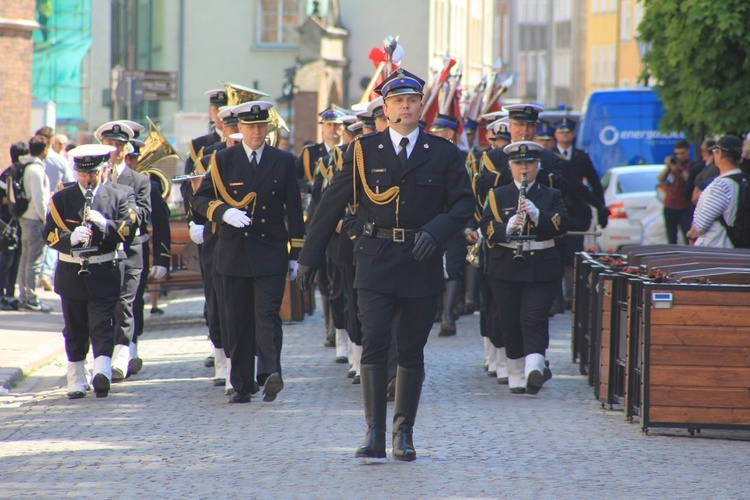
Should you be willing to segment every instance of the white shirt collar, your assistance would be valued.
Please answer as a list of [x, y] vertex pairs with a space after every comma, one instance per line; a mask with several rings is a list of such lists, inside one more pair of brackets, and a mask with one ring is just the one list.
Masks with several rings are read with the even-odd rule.
[[[96, 187], [92, 189], [93, 195], [95, 198], [97, 194], [99, 189], [102, 184], [101, 181]], [[81, 192], [84, 196], [85, 198], [86, 189], [78, 182], [76, 182]]]
[[117, 178], [119, 178], [125, 168], [127, 168], [127, 167], [124, 161], [117, 165], [116, 165], [113, 167], [117, 173]]
[[[527, 183], [526, 190], [528, 192], [530, 188], [534, 185], [536, 181], [531, 181], [533, 182]], [[514, 183], [519, 190], [520, 192], [521, 183], [517, 181], [516, 182], [514, 178]]]
[[254, 150], [248, 146], [243, 140], [241, 142], [249, 161], [251, 161], [252, 153], [254, 151], [256, 152], [256, 159], [259, 165], [265, 146], [265, 141], [258, 150]]
[[411, 132], [406, 136], [404, 136], [393, 129], [394, 128], [388, 127], [390, 137], [394, 147], [394, 151], [398, 154], [401, 148], [401, 141], [403, 137], [407, 137], [409, 139], [409, 143], [406, 150], [407, 152], [407, 158], [410, 156], [416, 144], [419, 134], [420, 129], [417, 127]]
[[743, 171], [738, 167], [719, 175], [719, 177], [724, 177], [740, 173]]

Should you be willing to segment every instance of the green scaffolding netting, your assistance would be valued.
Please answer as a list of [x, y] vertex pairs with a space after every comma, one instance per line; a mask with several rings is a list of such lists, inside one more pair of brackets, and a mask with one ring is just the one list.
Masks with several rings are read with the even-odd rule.
[[34, 46], [32, 92], [35, 100], [52, 101], [57, 104], [57, 121], [79, 121], [83, 114], [84, 87], [83, 62], [92, 43], [91, 20], [91, 0], [37, 0], [37, 21], [42, 27], [33, 34]]

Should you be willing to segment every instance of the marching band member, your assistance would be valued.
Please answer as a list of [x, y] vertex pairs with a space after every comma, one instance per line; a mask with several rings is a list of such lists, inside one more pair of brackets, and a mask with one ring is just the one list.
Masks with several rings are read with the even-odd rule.
[[67, 396], [73, 400], [86, 396], [87, 381], [84, 364], [91, 343], [94, 356], [92, 386], [97, 397], [106, 397], [109, 393], [112, 374], [111, 362], [115, 343], [114, 324], [112, 320], [121, 290], [122, 267], [117, 260], [118, 244], [131, 242], [135, 234], [137, 216], [129, 207], [126, 193], [101, 184], [101, 168], [116, 148], [106, 145], [83, 145], [70, 151], [78, 177], [78, 182], [55, 193], [52, 198], [43, 233], [46, 243], [60, 253], [55, 275], [54, 290], [60, 296], [65, 327], [63, 331], [68, 362], [67, 373]]
[[354, 285], [358, 293], [359, 316], [362, 323], [362, 346], [361, 381], [368, 433], [355, 455], [364, 458], [385, 458], [387, 361], [392, 335], [396, 338], [398, 361], [393, 426], [393, 455], [398, 460], [412, 461], [416, 458], [412, 435], [424, 377], [424, 349], [436, 311], [437, 298], [444, 290], [442, 263], [439, 249], [471, 216], [473, 204], [470, 184], [457, 147], [446, 140], [424, 132], [419, 127], [424, 81], [399, 67], [375, 89], [384, 99], [383, 109], [391, 126], [381, 133], [362, 136], [347, 150], [342, 170], [334, 178], [314, 215], [300, 259], [299, 284], [304, 291], [310, 287], [316, 270], [324, 264], [326, 247], [347, 204], [358, 201], [357, 217], [362, 233], [355, 243], [356, 274]]
[[[537, 177], [543, 146], [530, 141], [519, 141], [506, 146], [503, 152], [508, 155], [513, 181], [489, 192], [487, 205], [480, 224], [489, 249], [487, 270], [492, 291], [493, 304], [499, 311], [494, 329], [502, 334], [507, 358], [510, 392], [536, 394], [552, 374], [545, 365], [545, 355], [549, 340], [549, 322], [548, 313], [561, 277], [560, 257], [555, 247], [554, 238], [565, 233], [568, 227], [568, 216], [560, 192], [538, 182]], [[519, 234], [526, 238], [516, 242]]]
[[[304, 232], [301, 203], [293, 155], [264, 143], [268, 130], [270, 102], [251, 101], [235, 106], [232, 111], [240, 118], [239, 129], [243, 136], [242, 143], [213, 153], [210, 162], [210, 176], [206, 177], [194, 197], [195, 209], [219, 226], [219, 232], [214, 271], [221, 275], [226, 323], [228, 345], [224, 346], [231, 360], [230, 380], [235, 392], [227, 399], [231, 403], [248, 403], [255, 384], [255, 354], [258, 354], [258, 384], [263, 386], [263, 401], [273, 401], [284, 387], [281, 368], [282, 326], [279, 313], [285, 286], [285, 276], [293, 280], [297, 271], [297, 255], [302, 245]], [[286, 248], [291, 245], [291, 255]]]

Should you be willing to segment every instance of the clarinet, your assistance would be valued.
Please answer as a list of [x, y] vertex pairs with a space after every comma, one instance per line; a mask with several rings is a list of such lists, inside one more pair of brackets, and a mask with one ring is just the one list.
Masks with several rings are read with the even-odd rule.
[[522, 174], [522, 178], [519, 193], [517, 211], [517, 215], [521, 215], [521, 225], [517, 235], [510, 236], [508, 240], [516, 242], [516, 253], [513, 257], [514, 261], [521, 262], [525, 260], [523, 253], [524, 242], [535, 239], [536, 235], [524, 235], [523, 232], [528, 222], [528, 213], [523, 209], [525, 202], [527, 185], [526, 174]]
[[[517, 215], [521, 213], [521, 225], [519, 229], [519, 235], [522, 235], [524, 229], [527, 223], [528, 217], [527, 212], [523, 209], [526, 197], [527, 181], [525, 172], [521, 180], [519, 192], [517, 211]], [[516, 255], [514, 256], [514, 260], [521, 262], [525, 260], [523, 253], [523, 240], [517, 240]]]
[[[81, 248], [77, 253], [79, 254], [81, 262], [81, 267], [77, 274], [81, 276], [87, 276], [91, 274], [88, 268], [89, 262], [88, 255], [98, 250], [98, 248], [91, 246], [93, 237], [93, 232], [83, 243]], [[89, 182], [85, 194], [85, 200], [83, 214], [84, 221], [83, 224], [91, 232], [93, 224], [87, 221], [87, 219], [90, 213], [93, 200], [93, 191], [90, 183]]]

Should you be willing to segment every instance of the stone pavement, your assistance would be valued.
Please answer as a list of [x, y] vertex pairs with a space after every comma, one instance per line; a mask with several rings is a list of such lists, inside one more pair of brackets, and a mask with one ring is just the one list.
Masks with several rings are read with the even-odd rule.
[[64, 359], [54, 361], [23, 380], [9, 395], [0, 397], [0, 498], [34, 496], [202, 498], [224, 496], [252, 498], [382, 498], [386, 497], [497, 498], [661, 497], [671, 498], [746, 497], [749, 483], [748, 433], [704, 430], [700, 436], [690, 437], [685, 430], [653, 429], [648, 436], [624, 420], [622, 411], [603, 410], [575, 364], [570, 363], [570, 313], [552, 319], [551, 365], [555, 376], [538, 396], [512, 395], [482, 371], [482, 344], [478, 332], [478, 315], [459, 319], [459, 336], [449, 338], [431, 337], [426, 351], [427, 375], [414, 436], [418, 459], [411, 463], [394, 462], [364, 465], [352, 456], [365, 431], [360, 389], [345, 378], [346, 366], [333, 363], [333, 350], [324, 348], [322, 322], [317, 314], [300, 324], [286, 325], [283, 358], [286, 386], [275, 402], [228, 405], [220, 390], [209, 383], [214, 371], [201, 365], [210, 348], [200, 316], [202, 301], [191, 295], [170, 300], [165, 317], [151, 318], [139, 350], [146, 363], [141, 373], [114, 387], [108, 398], [70, 401], [64, 397]]

